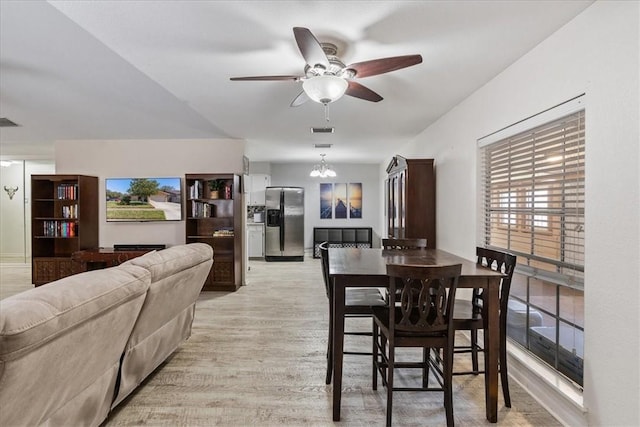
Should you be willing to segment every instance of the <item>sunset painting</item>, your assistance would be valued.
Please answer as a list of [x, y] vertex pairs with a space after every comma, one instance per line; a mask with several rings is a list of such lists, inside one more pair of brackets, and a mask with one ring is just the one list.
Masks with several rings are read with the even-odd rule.
[[334, 195], [335, 217], [337, 219], [347, 219], [347, 184], [343, 183], [334, 183]]
[[332, 219], [333, 184], [329, 183], [320, 183], [320, 219]]
[[320, 218], [323, 219], [362, 219], [362, 183], [320, 183]]
[[349, 217], [353, 219], [362, 219], [362, 183], [350, 183], [348, 187]]

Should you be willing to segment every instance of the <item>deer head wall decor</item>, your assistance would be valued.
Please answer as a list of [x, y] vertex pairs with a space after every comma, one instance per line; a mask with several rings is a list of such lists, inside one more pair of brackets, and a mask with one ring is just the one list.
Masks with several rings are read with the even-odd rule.
[[8, 195], [10, 200], [12, 200], [16, 192], [18, 191], [19, 187], [17, 186], [14, 188], [4, 186], [4, 189]]

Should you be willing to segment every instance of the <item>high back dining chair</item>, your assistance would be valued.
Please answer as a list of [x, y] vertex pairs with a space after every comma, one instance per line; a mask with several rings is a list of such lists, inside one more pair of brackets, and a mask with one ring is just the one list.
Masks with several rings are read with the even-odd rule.
[[[381, 241], [381, 245], [384, 250], [404, 250], [427, 249], [427, 238], [382, 238]], [[388, 288], [385, 292], [385, 298], [388, 302]], [[399, 301], [399, 293], [396, 297], [396, 301]]]
[[[378, 288], [347, 288], [345, 294], [345, 317], [372, 317], [372, 306], [383, 306], [386, 304], [380, 291]], [[323, 241], [319, 246], [321, 257], [322, 270], [326, 293], [329, 303], [329, 330], [327, 352], [327, 359], [326, 384], [330, 384], [332, 376], [333, 356], [332, 352], [333, 340], [333, 311], [331, 305], [333, 292], [333, 288], [330, 283], [329, 270], [328, 243]], [[343, 334], [348, 335], [373, 336], [371, 332], [364, 332], [350, 331]], [[344, 354], [372, 356], [370, 352], [365, 352], [343, 351]]]
[[[503, 273], [500, 290], [500, 303], [499, 322], [500, 328], [499, 339], [500, 343], [499, 358], [499, 367], [504, 400], [507, 407], [511, 407], [507, 370], [506, 334], [508, 303], [512, 278], [516, 263], [516, 256], [509, 253], [478, 247], [476, 249], [477, 263]], [[454, 316], [454, 329], [469, 331], [471, 344], [467, 346], [456, 346], [455, 353], [471, 353], [472, 361], [472, 371], [460, 372], [454, 372], [454, 375], [477, 375], [485, 372], [478, 368], [478, 352], [482, 352], [484, 348], [478, 344], [478, 330], [485, 328], [483, 312], [483, 295], [481, 289], [473, 289], [472, 300], [460, 300], [456, 301]]]
[[[452, 370], [454, 343], [453, 314], [456, 290], [461, 272], [461, 265], [441, 266], [414, 266], [389, 264], [386, 271], [389, 278], [390, 300], [389, 305], [384, 307], [373, 307], [373, 336], [374, 340], [373, 351], [374, 370], [373, 389], [377, 389], [378, 372], [387, 391], [386, 425], [390, 427], [392, 419], [392, 403], [394, 391], [444, 391], [444, 402], [447, 425], [453, 427]], [[424, 372], [428, 372], [427, 362], [419, 363], [399, 362], [395, 361], [395, 350], [399, 347], [420, 347], [427, 353], [432, 349], [442, 349], [443, 367], [441, 388], [430, 388]], [[419, 368], [423, 370], [423, 379], [421, 387], [394, 387], [394, 368]], [[396, 290], [400, 291], [401, 298], [397, 306], [395, 300]]]
[[394, 238], [382, 238], [381, 241], [381, 245], [383, 249], [397, 249], [401, 250], [412, 249], [423, 249], [427, 248], [427, 238], [402, 238], [398, 239]]

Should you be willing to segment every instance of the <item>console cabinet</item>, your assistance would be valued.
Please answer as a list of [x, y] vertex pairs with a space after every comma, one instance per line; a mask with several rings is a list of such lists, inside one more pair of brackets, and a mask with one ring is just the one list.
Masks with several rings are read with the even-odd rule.
[[387, 235], [392, 238], [426, 238], [428, 247], [436, 248], [435, 193], [435, 175], [433, 159], [407, 159], [397, 155], [392, 159], [387, 168], [388, 178], [385, 182], [385, 193], [387, 217]]
[[32, 283], [37, 286], [74, 274], [71, 256], [76, 251], [98, 247], [98, 178], [93, 176], [73, 175], [31, 175], [31, 225], [32, 247]]
[[186, 174], [185, 181], [187, 194], [186, 201], [186, 224], [185, 229], [186, 243], [200, 242], [208, 244], [213, 247], [214, 255], [213, 266], [203, 287], [203, 291], [235, 291], [241, 286], [242, 280], [242, 199], [240, 189], [240, 176], [233, 174]]

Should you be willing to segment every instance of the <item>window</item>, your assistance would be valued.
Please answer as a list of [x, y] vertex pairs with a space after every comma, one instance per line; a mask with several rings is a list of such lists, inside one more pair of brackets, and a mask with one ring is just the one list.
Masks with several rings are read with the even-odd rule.
[[514, 276], [509, 306], [507, 333], [510, 337], [576, 383], [582, 385], [584, 314], [583, 309], [584, 259], [584, 217], [585, 113], [581, 98], [556, 107], [479, 141], [480, 149], [480, 180], [483, 190], [482, 222], [484, 231], [482, 244], [487, 247], [510, 252], [518, 256], [518, 263]]
[[[533, 217], [533, 227], [544, 229], [548, 229], [549, 227], [548, 215], [546, 213], [548, 206], [548, 190], [537, 190], [533, 191], [527, 191], [527, 202], [526, 207], [530, 210]], [[542, 213], [536, 214], [537, 211]]]

